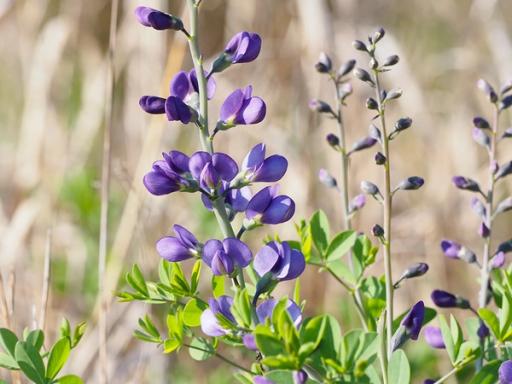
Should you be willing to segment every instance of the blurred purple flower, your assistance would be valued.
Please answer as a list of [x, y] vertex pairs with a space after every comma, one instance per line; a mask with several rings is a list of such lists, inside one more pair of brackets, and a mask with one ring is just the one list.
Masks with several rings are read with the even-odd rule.
[[280, 243], [276, 241], [272, 241], [264, 246], [255, 256], [254, 259], [253, 266], [258, 275], [261, 277], [270, 272], [277, 280], [281, 281], [293, 279], [297, 278], [305, 269], [305, 260], [304, 256], [300, 251], [291, 248], [287, 242]]
[[425, 313], [425, 309], [423, 301], [419, 301], [414, 305], [408, 313], [402, 320], [399, 328], [393, 336], [391, 343], [392, 343], [392, 349], [393, 351], [399, 348], [409, 339], [413, 340], [417, 340], [423, 323]]
[[141, 24], [148, 27], [151, 27], [157, 30], [173, 29], [174, 30], [183, 30], [183, 24], [181, 20], [176, 17], [155, 9], [148, 7], [140, 6], [135, 9], [135, 13], [136, 17]]
[[363, 208], [366, 203], [366, 196], [363, 194], [357, 194], [349, 203], [348, 209], [349, 213], [353, 213]]
[[286, 172], [288, 165], [287, 159], [280, 155], [272, 155], [266, 158], [265, 157], [266, 148], [264, 144], [259, 144], [254, 146], [244, 159], [242, 165], [242, 172], [245, 172], [245, 177], [252, 182], [275, 182], [281, 179]]
[[278, 186], [275, 185], [264, 188], [254, 195], [248, 204], [246, 212], [246, 217], [260, 223], [267, 224], [278, 224], [288, 221], [293, 215], [295, 211], [295, 203], [291, 198], [285, 195], [277, 195], [278, 190]]
[[227, 238], [222, 241], [216, 240], [208, 240], [203, 247], [202, 256], [204, 262], [211, 268], [214, 275], [232, 274], [236, 267], [244, 268], [251, 262], [252, 254], [248, 246], [241, 241], [235, 238]]
[[202, 246], [193, 234], [185, 228], [179, 225], [174, 225], [173, 228], [176, 236], [166, 236], [157, 241], [156, 246], [157, 251], [161, 257], [171, 262], [177, 262], [191, 258], [199, 255]]
[[253, 383], [256, 384], [275, 384], [273, 381], [263, 376], [254, 376], [253, 379]]
[[346, 154], [350, 156], [353, 152], [361, 151], [363, 150], [371, 147], [377, 143], [377, 139], [369, 136], [358, 140], [357, 141], [353, 143], [351, 150]]
[[454, 176], [452, 179], [453, 184], [459, 189], [464, 190], [466, 190], [474, 192], [481, 192], [481, 190], [477, 182], [469, 178], [468, 178], [461, 176]]
[[[277, 301], [273, 299], [269, 299], [264, 301], [257, 306], [256, 311], [257, 316], [260, 323], [265, 323], [266, 319], [271, 318], [274, 309], [277, 304]], [[289, 314], [291, 319], [296, 327], [299, 328], [302, 321], [302, 312], [299, 306], [293, 301], [289, 299], [287, 303], [286, 309]]]
[[491, 266], [493, 269], [497, 269], [503, 267], [505, 263], [505, 253], [503, 252], [497, 252], [493, 257], [491, 261]]
[[255, 340], [255, 338], [253, 334], [248, 333], [243, 335], [242, 340], [243, 343], [246, 348], [251, 350], [256, 351], [258, 350]]
[[435, 305], [442, 308], [457, 308], [466, 309], [470, 308], [470, 303], [465, 299], [454, 295], [448, 292], [441, 290], [434, 290], [431, 295], [431, 298]]
[[427, 326], [424, 330], [424, 336], [425, 340], [431, 347], [439, 349], [443, 349], [446, 347], [445, 346], [440, 328], [432, 326]]
[[501, 364], [498, 371], [499, 375], [499, 383], [502, 384], [511, 384], [512, 382], [512, 360], [507, 360]]
[[177, 151], [172, 151], [168, 153], [163, 153], [164, 160], [159, 160], [153, 163], [152, 170], [143, 177], [143, 182], [149, 192], [155, 195], [162, 195], [171, 193], [177, 191], [183, 191], [192, 192], [197, 190], [197, 184], [189, 178], [189, 160], [188, 156], [181, 152]]
[[308, 377], [307, 373], [303, 370], [298, 370], [300, 371], [294, 371], [292, 377], [293, 375], [294, 384], [305, 384], [307, 381]]
[[337, 186], [337, 182], [335, 178], [325, 169], [321, 168], [323, 169], [320, 169], [318, 175], [319, 181], [327, 187], [330, 188], [334, 188]]
[[221, 315], [229, 321], [233, 323], [237, 323], [231, 312], [231, 307], [233, 304], [233, 300], [231, 297], [223, 295], [216, 299], [209, 299], [209, 308], [203, 311], [200, 319], [202, 331], [207, 335], [213, 337], [222, 336], [228, 333], [228, 330], [221, 327], [217, 318], [217, 315]]
[[140, 107], [146, 112], [152, 114], [161, 114], [165, 113], [165, 107], [166, 99], [156, 96], [142, 96], [139, 102]]
[[477, 336], [478, 334], [479, 338], [483, 339], [489, 336], [490, 334], [489, 328], [487, 328], [487, 326], [485, 324], [481, 323], [477, 331]]
[[266, 114], [266, 106], [264, 101], [260, 97], [252, 96], [252, 86], [247, 86], [244, 90], [238, 89], [233, 92], [226, 98], [221, 107], [220, 114], [220, 119], [217, 125], [217, 130], [227, 129], [239, 125], [257, 124], [263, 120]]
[[445, 239], [441, 243], [441, 247], [444, 254], [448, 257], [454, 259], [460, 259], [465, 261], [469, 263], [472, 263], [476, 261], [476, 256], [474, 252], [454, 241]]

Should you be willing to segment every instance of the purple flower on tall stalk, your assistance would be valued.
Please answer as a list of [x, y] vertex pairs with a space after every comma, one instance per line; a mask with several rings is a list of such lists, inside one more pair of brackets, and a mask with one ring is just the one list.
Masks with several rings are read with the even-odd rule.
[[454, 259], [460, 259], [469, 263], [473, 263], [476, 262], [476, 257], [475, 253], [464, 246], [454, 241], [450, 240], [443, 240], [441, 243], [441, 248], [444, 254], [448, 257]]
[[493, 269], [497, 269], [503, 267], [505, 263], [505, 253], [503, 252], [497, 252], [493, 257], [491, 261], [491, 266]]
[[139, 101], [140, 107], [146, 112], [152, 114], [161, 114], [165, 113], [165, 107], [166, 99], [161, 97], [155, 96], [142, 96]]
[[349, 214], [351, 214], [363, 208], [366, 203], [366, 196], [363, 194], [357, 194], [349, 203], [348, 210]]
[[228, 204], [230, 209], [235, 212], [244, 212], [247, 208], [248, 204], [252, 197], [252, 193], [250, 188], [246, 186], [247, 187], [229, 189], [226, 193], [225, 199], [225, 203]]
[[231, 63], [246, 63], [255, 60], [259, 55], [261, 48], [261, 37], [257, 33], [253, 33], [244, 31], [238, 33], [234, 36], [233, 36], [224, 49], [224, 53], [229, 56]]
[[431, 298], [435, 305], [442, 308], [457, 308], [466, 309], [470, 308], [470, 304], [468, 300], [454, 295], [448, 292], [441, 290], [434, 290], [431, 295]]
[[319, 181], [324, 185], [329, 188], [336, 188], [337, 186], [337, 182], [335, 178], [325, 169], [324, 170], [323, 168], [319, 170], [318, 177]]
[[[277, 305], [277, 301], [273, 299], [269, 299], [264, 301], [257, 306], [256, 311], [257, 316], [260, 323], [264, 323], [267, 319], [271, 318], [273, 312], [276, 305]], [[300, 308], [294, 301], [289, 299], [287, 302], [287, 306], [286, 309], [291, 319], [296, 327], [299, 328], [302, 321], [302, 312]]]
[[291, 248], [287, 242], [280, 243], [276, 241], [272, 241], [266, 245], [255, 255], [254, 259], [253, 266], [258, 275], [261, 277], [268, 273], [272, 274], [274, 278], [280, 281], [295, 279], [305, 270], [305, 260], [304, 256], [300, 251]]
[[168, 153], [163, 153], [164, 160], [159, 160], [153, 163], [152, 170], [145, 175], [143, 179], [143, 183], [150, 193], [157, 195], [162, 195], [171, 193], [177, 191], [193, 192], [197, 190], [197, 184], [189, 176], [189, 157], [180, 151], [172, 151]]
[[244, 268], [244, 267], [248, 266], [252, 259], [252, 254], [248, 246], [241, 241], [235, 238], [225, 238], [222, 242], [214, 239], [206, 242], [203, 248], [202, 255], [203, 261], [211, 268], [214, 275], [229, 275], [234, 272], [236, 267]]
[[427, 326], [429, 327], [425, 327], [424, 334], [425, 341], [432, 347], [438, 349], [443, 349], [446, 347], [445, 346], [440, 328], [432, 326]]
[[477, 192], [481, 193], [481, 190], [479, 184], [475, 181], [469, 178], [468, 178], [461, 176], [455, 176], [451, 179], [456, 188], [463, 190], [467, 190], [473, 192]]
[[222, 316], [235, 325], [236, 321], [232, 314], [231, 309], [234, 300], [229, 296], [223, 295], [216, 299], [209, 299], [209, 308], [203, 311], [200, 319], [202, 332], [203, 331], [206, 335], [214, 337], [226, 335], [229, 331], [221, 327], [217, 318], [218, 315]]
[[203, 151], [198, 151], [191, 156], [189, 163], [190, 172], [193, 178], [198, 181], [201, 188], [211, 194], [218, 192], [217, 189], [222, 193], [225, 187], [223, 182], [228, 183], [238, 174], [238, 167], [236, 163], [229, 155], [219, 152], [211, 154]]
[[498, 369], [499, 377], [499, 383], [502, 384], [511, 384], [512, 382], [512, 360], [507, 360], [501, 364], [499, 370]]
[[253, 223], [272, 224], [279, 224], [290, 220], [295, 211], [295, 203], [291, 198], [285, 195], [277, 195], [278, 191], [278, 185], [275, 185], [264, 188], [254, 195], [248, 204], [246, 212], [246, 218], [253, 221]]
[[399, 328], [395, 334], [392, 339], [392, 349], [393, 351], [399, 348], [409, 339], [413, 340], [417, 340], [424, 321], [425, 309], [423, 301], [419, 301], [414, 305], [408, 313], [402, 320]]
[[135, 14], [137, 19], [142, 25], [153, 28], [157, 30], [173, 29], [174, 30], [183, 30], [183, 25], [182, 21], [178, 18], [174, 16], [152, 8], [143, 6], [140, 6], [135, 9]]
[[[194, 68], [190, 72], [181, 71], [176, 74], [171, 81], [170, 86], [170, 95], [177, 97], [183, 101], [188, 102], [193, 94], [199, 92], [198, 79]], [[213, 77], [210, 77], [207, 81], [207, 95], [208, 99], [213, 98], [216, 90], [216, 83]]]
[[179, 225], [174, 225], [173, 228], [176, 236], [166, 236], [157, 241], [156, 246], [157, 251], [161, 257], [171, 262], [179, 262], [190, 258], [199, 256], [202, 246], [193, 234], [185, 228]]
[[220, 114], [220, 118], [217, 124], [216, 130], [223, 130], [231, 128], [237, 125], [245, 125], [256, 124], [262, 121], [266, 114], [266, 106], [264, 101], [260, 97], [252, 96], [252, 86], [248, 85], [244, 90], [238, 89], [233, 92], [226, 98], [221, 107]]
[[244, 178], [251, 182], [274, 182], [278, 181], [283, 177], [287, 170], [288, 164], [287, 159], [280, 155], [272, 155], [265, 158], [266, 148], [265, 144], [261, 143], [253, 147], [243, 160], [242, 167], [242, 172], [244, 172]]

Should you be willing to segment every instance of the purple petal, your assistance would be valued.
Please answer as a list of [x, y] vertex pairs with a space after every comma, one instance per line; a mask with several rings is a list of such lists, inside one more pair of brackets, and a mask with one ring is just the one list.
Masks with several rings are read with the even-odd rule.
[[260, 323], [264, 323], [266, 319], [271, 317], [273, 310], [275, 307], [277, 303], [274, 299], [268, 299], [259, 304], [256, 308], [256, 312], [258, 319]]
[[289, 220], [293, 215], [295, 211], [295, 204], [293, 200], [289, 197], [285, 195], [281, 195], [272, 200], [271, 204], [268, 207], [263, 214], [261, 218], [261, 222], [267, 224], [276, 224], [283, 223]]
[[508, 384], [512, 383], [512, 360], [507, 360], [500, 365], [499, 372], [499, 376], [500, 384]]
[[182, 70], [175, 75], [171, 81], [170, 86], [170, 95], [175, 96], [182, 100], [184, 100], [187, 95], [191, 92], [191, 85], [187, 73]]
[[206, 335], [214, 337], [221, 336], [225, 335], [227, 332], [220, 326], [216, 317], [214, 313], [210, 309], [206, 309], [201, 315], [200, 322], [201, 320], [201, 329]]
[[234, 270], [234, 265], [233, 260], [222, 250], [218, 250], [215, 254], [212, 259], [211, 263], [211, 267], [213, 274], [218, 276], [220, 275], [231, 274]]
[[302, 323], [302, 312], [299, 306], [292, 300], [288, 300], [288, 303], [287, 310], [290, 315], [292, 320], [297, 328], [299, 328], [301, 323]]
[[235, 238], [228, 238], [223, 240], [223, 245], [224, 249], [229, 256], [242, 268], [248, 266], [252, 259], [252, 253], [247, 245], [243, 242]]
[[246, 214], [246, 218], [250, 219], [259, 214], [262, 214], [268, 208], [272, 201], [273, 197], [273, 190], [269, 187], [265, 187], [253, 196], [249, 203], [247, 207]]
[[211, 201], [209, 197], [206, 194], [202, 193], [201, 195], [201, 199], [203, 204], [207, 210], [211, 211], [213, 210], [213, 206]]
[[213, 240], [208, 240], [204, 245], [202, 253], [202, 258], [205, 263], [210, 267], [211, 267], [213, 258], [218, 251], [223, 250], [223, 246], [221, 242], [219, 240], [211, 239]]
[[135, 9], [135, 14], [138, 21], [143, 25], [148, 27], [152, 27], [148, 20], [148, 15], [155, 10], [151, 8], [142, 6], [140, 6]]
[[492, 259], [491, 264], [492, 268], [500, 268], [504, 266], [505, 262], [505, 253], [503, 252], [497, 252]]
[[253, 147], [243, 160], [242, 165], [242, 169], [245, 170], [249, 169], [254, 170], [262, 164], [265, 159], [265, 154], [266, 148], [265, 144], [261, 143]]
[[410, 338], [413, 340], [417, 340], [420, 331], [423, 323], [425, 311], [424, 302], [420, 301], [413, 306], [409, 312], [404, 318], [401, 323], [408, 330]]
[[244, 63], [252, 61], [258, 57], [261, 47], [261, 39], [259, 35], [255, 33], [244, 32], [240, 32], [233, 37], [228, 43], [225, 49], [225, 52], [231, 55], [233, 63]]
[[441, 243], [441, 247], [445, 255], [450, 258], [457, 258], [459, 257], [459, 253], [461, 249], [461, 245], [453, 241], [449, 240], [443, 240]]
[[241, 109], [244, 102], [244, 95], [241, 89], [237, 89], [228, 96], [225, 100], [221, 107], [220, 114], [220, 120], [225, 122], [235, 117], [239, 110]]
[[424, 330], [424, 336], [425, 340], [430, 346], [434, 348], [441, 349], [445, 348], [445, 346], [440, 328], [432, 326], [427, 326]]
[[254, 376], [253, 379], [253, 383], [256, 384], [275, 384], [273, 381], [263, 376]]
[[[208, 99], [212, 99], [215, 93], [216, 89], [216, 82], [212, 76], [210, 76], [210, 77], [207, 81], [207, 95]], [[198, 82], [196, 74], [195, 69], [192, 69], [188, 74], [189, 79], [193, 89], [195, 92], [199, 92], [199, 89]], [[207, 74], [205, 70], [204, 72], [205, 76]]]
[[171, 193], [179, 190], [179, 186], [177, 185], [176, 181], [171, 179], [160, 171], [151, 171], [145, 175], [143, 179], [143, 183], [149, 192], [155, 195], [163, 195]]
[[199, 178], [200, 186], [204, 189], [208, 191], [213, 189], [217, 187], [220, 181], [219, 175], [217, 171], [211, 162], [206, 164], [201, 173]]
[[292, 249], [290, 257], [290, 267], [287, 276], [281, 280], [286, 280], [295, 279], [303, 273], [305, 269], [305, 258], [303, 254], [298, 250]]
[[192, 233], [182, 226], [177, 224], [173, 226], [173, 229], [178, 238], [186, 248], [192, 249], [196, 247], [198, 243], [198, 241], [194, 235]]
[[232, 189], [228, 191], [226, 198], [226, 203], [228, 203], [235, 212], [244, 212], [247, 208], [249, 202], [252, 197], [251, 191], [249, 187], [243, 187], [239, 189]]
[[231, 312], [231, 308], [233, 304], [233, 298], [230, 297], [226, 295], [221, 295], [217, 300], [219, 313], [220, 313], [229, 320], [233, 322], [235, 322], [235, 318], [233, 316]]
[[192, 118], [192, 114], [189, 106], [185, 104], [182, 100], [175, 96], [169, 96], [166, 101], [165, 106], [165, 110], [167, 117], [168, 121], [181, 121], [184, 125], [190, 122]]
[[189, 157], [183, 153], [177, 150], [173, 150], [168, 153], [163, 153], [163, 156], [166, 162], [173, 171], [180, 174], [182, 173], [189, 172]]
[[286, 159], [282, 156], [278, 155], [272, 155], [263, 161], [263, 163], [254, 175], [252, 180], [256, 182], [275, 182], [279, 180], [283, 177], [287, 170], [288, 163]]
[[161, 114], [165, 113], [165, 99], [160, 97], [154, 96], [142, 96], [139, 101], [140, 107], [146, 112], [152, 114]]
[[249, 334], [245, 334], [242, 339], [244, 346], [249, 349], [255, 351], [259, 350], [258, 349], [256, 344], [254, 335], [247, 333]]
[[178, 238], [172, 237], [162, 237], [156, 244], [157, 251], [161, 257], [167, 260], [172, 262], [176, 262], [188, 259], [192, 257], [192, 256], [188, 248], [186, 248]]
[[211, 160], [211, 155], [206, 152], [198, 151], [193, 154], [190, 158], [189, 163], [189, 168], [191, 173], [194, 178], [199, 181], [201, 173], [204, 168]]
[[219, 174], [222, 179], [226, 181], [231, 181], [235, 177], [238, 172], [238, 167], [235, 161], [231, 157], [226, 154], [222, 153], [214, 153], [212, 156], [212, 163], [216, 170]]
[[251, 97], [250, 99], [246, 99], [243, 103], [241, 110], [236, 116], [235, 121], [236, 124], [256, 124], [262, 121], [266, 114], [266, 105], [264, 101], [259, 97]]
[[269, 243], [260, 249], [259, 252], [255, 255], [253, 265], [254, 269], [260, 277], [271, 271], [274, 267], [278, 261], [280, 257], [276, 248], [273, 243]]

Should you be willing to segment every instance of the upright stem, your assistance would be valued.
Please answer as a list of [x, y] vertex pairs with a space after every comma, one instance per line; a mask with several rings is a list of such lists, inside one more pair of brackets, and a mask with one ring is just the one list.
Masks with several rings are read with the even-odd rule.
[[[190, 15], [190, 20], [189, 45], [194, 67], [198, 81], [199, 101], [199, 127], [200, 139], [203, 150], [211, 154], [214, 152], [213, 143], [210, 139], [209, 131], [208, 112], [207, 81], [204, 73], [202, 57], [200, 53], [198, 41], [198, 21], [199, 3], [194, 0], [188, 0], [188, 4]], [[220, 228], [225, 238], [232, 237], [236, 237], [228, 217], [225, 204], [223, 198], [219, 198], [212, 202], [213, 207], [213, 211], [218, 222]], [[241, 268], [237, 267], [238, 282], [241, 288], [245, 288], [245, 282], [243, 272]]]
[[[495, 106], [494, 119], [491, 129], [491, 136], [489, 152], [489, 164], [488, 189], [486, 199], [486, 219], [485, 225], [487, 225], [489, 230], [489, 235], [485, 238], [481, 268], [481, 272], [479, 298], [479, 308], [483, 308], [486, 307], [487, 296], [489, 280], [490, 280], [489, 274], [490, 272], [489, 267], [491, 244], [493, 219], [494, 199], [494, 193], [495, 179], [493, 169], [493, 165], [496, 160], [496, 154], [497, 138], [499, 126], [499, 110], [497, 106]], [[479, 370], [482, 366], [483, 360], [483, 355], [477, 362], [477, 367]], [[480, 339], [481, 350], [484, 350], [485, 337]]]
[[[335, 87], [336, 113], [336, 119], [340, 141], [341, 167], [341, 179], [340, 192], [342, 199], [343, 220], [344, 230], [351, 230], [352, 226], [349, 208], [349, 194], [348, 185], [349, 161], [347, 153], [345, 134], [345, 129], [343, 121], [342, 108], [342, 103], [339, 95], [338, 84], [335, 78], [333, 76], [333, 82]], [[357, 286], [353, 292], [353, 296], [358, 313], [362, 324], [365, 330], [368, 331], [368, 326], [364, 309], [361, 293]], [[349, 265], [353, 273], [354, 270], [351, 251], [349, 254]]]
[[391, 229], [392, 201], [390, 167], [390, 161], [389, 142], [385, 118], [385, 109], [381, 97], [381, 89], [378, 70], [374, 70], [376, 97], [379, 109], [379, 114], [381, 123], [382, 135], [382, 143], [383, 153], [386, 158], [384, 165], [385, 176], [384, 179], [383, 204], [384, 248], [385, 283], [386, 287], [386, 333], [388, 360], [391, 358], [391, 348], [393, 313], [393, 299], [394, 291], [392, 274], [391, 251], [391, 240], [392, 236]]

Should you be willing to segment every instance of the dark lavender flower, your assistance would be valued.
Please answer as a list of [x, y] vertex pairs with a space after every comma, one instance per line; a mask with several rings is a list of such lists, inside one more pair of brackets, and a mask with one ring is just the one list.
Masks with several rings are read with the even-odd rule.
[[395, 189], [395, 191], [398, 190], [416, 190], [422, 187], [424, 183], [424, 179], [420, 177], [416, 176], [411, 176], [413, 177], [408, 177], [408, 178], [401, 181]]
[[[277, 301], [273, 299], [269, 299], [264, 301], [257, 306], [256, 311], [257, 316], [260, 323], [265, 323], [266, 320], [271, 318], [274, 309], [277, 304]], [[294, 301], [289, 299], [287, 302], [287, 306], [286, 309], [292, 321], [297, 328], [299, 328], [302, 321], [302, 312], [300, 308]]]
[[199, 256], [202, 246], [193, 234], [185, 228], [179, 225], [175, 225], [172, 227], [177, 237], [169, 236], [161, 238], [156, 244], [157, 251], [161, 257], [171, 262], [179, 262], [190, 258]]
[[339, 68], [337, 72], [338, 77], [340, 78], [345, 76], [352, 71], [356, 64], [356, 60], [354, 60], [352, 59], [342, 64]]
[[326, 136], [326, 140], [329, 145], [335, 149], [340, 146], [340, 141], [339, 137], [332, 133], [330, 133]]
[[152, 8], [143, 6], [140, 6], [135, 9], [135, 14], [138, 20], [142, 25], [153, 28], [157, 30], [173, 29], [174, 30], [183, 30], [183, 25], [182, 21], [178, 18], [174, 16]]
[[327, 187], [330, 188], [336, 188], [337, 186], [337, 182], [335, 178], [325, 169], [321, 168], [323, 169], [320, 169], [318, 175], [319, 181]]
[[159, 160], [153, 163], [152, 170], [143, 177], [143, 182], [149, 192], [155, 195], [162, 195], [171, 193], [177, 191], [193, 192], [197, 190], [197, 183], [190, 179], [189, 174], [189, 158], [184, 153], [177, 151], [172, 151], [168, 153], [163, 153], [164, 160]]
[[298, 370], [300, 371], [295, 371], [293, 372], [293, 376], [294, 384], [305, 384], [307, 381], [308, 377], [307, 373], [303, 370]]
[[321, 100], [315, 99], [313, 99], [309, 101], [309, 108], [313, 111], [315, 111], [319, 113], [327, 113], [334, 114], [334, 112], [331, 107], [327, 102]]
[[175, 96], [169, 96], [165, 102], [165, 111], [168, 121], [180, 121], [184, 124], [187, 124], [194, 119], [195, 115], [194, 111], [184, 102], [179, 98]]
[[363, 192], [374, 197], [381, 197], [381, 194], [379, 188], [373, 183], [365, 180], [361, 182], [360, 187]]
[[378, 165], [382, 165], [385, 164], [387, 159], [386, 158], [381, 152], [377, 152], [375, 155], [374, 159], [376, 164]]
[[221, 107], [220, 114], [220, 119], [217, 125], [217, 130], [223, 130], [231, 128], [237, 125], [245, 125], [256, 124], [262, 121], [266, 114], [266, 106], [264, 102], [260, 97], [252, 96], [252, 86], [247, 86], [244, 90], [238, 89], [231, 93], [225, 100]]
[[512, 360], [507, 360], [502, 363], [498, 371], [499, 375], [499, 383], [502, 384], [511, 384], [512, 382]]
[[381, 225], [377, 224], [375, 224], [372, 228], [372, 234], [376, 237], [380, 237], [384, 236], [384, 230]]
[[[192, 95], [199, 92], [198, 79], [194, 68], [190, 72], [181, 71], [176, 74], [171, 81], [170, 86], [170, 95], [177, 97], [183, 101], [189, 103]], [[216, 83], [213, 77], [209, 77], [207, 81], [207, 96], [209, 100], [214, 96], [216, 88]]]
[[423, 384], [435, 384], [436, 382], [436, 380], [431, 379], [427, 379], [425, 380], [424, 380]]
[[399, 61], [399, 56], [397, 55], [391, 55], [384, 60], [383, 65], [384, 66], [391, 66], [396, 65]]
[[353, 75], [360, 80], [367, 83], [374, 88], [375, 84], [370, 75], [368, 72], [361, 68], [357, 68], [353, 70]]
[[432, 347], [438, 349], [443, 349], [446, 347], [445, 346], [440, 328], [432, 326], [428, 326], [424, 328], [424, 333], [425, 341]]
[[288, 165], [287, 159], [280, 155], [272, 155], [266, 158], [265, 157], [266, 148], [264, 144], [258, 144], [252, 148], [243, 161], [242, 166], [242, 172], [244, 172], [245, 179], [251, 182], [275, 182], [281, 179], [286, 172]]
[[285, 195], [277, 195], [278, 189], [278, 185], [265, 187], [253, 196], [247, 207], [246, 214], [246, 218], [258, 223], [267, 224], [279, 224], [290, 220], [295, 211], [295, 203], [291, 198]]
[[397, 349], [403, 345], [409, 339], [413, 340], [417, 340], [423, 323], [425, 313], [425, 309], [423, 301], [419, 301], [414, 305], [406, 316], [402, 320], [399, 328], [393, 336], [392, 341], [392, 349], [393, 351]]
[[512, 252], [512, 240], [511, 240], [500, 243], [499, 245], [496, 252], [501, 252], [505, 253]]
[[363, 194], [357, 194], [349, 203], [348, 210], [349, 214], [353, 213], [363, 208], [366, 203], [366, 196]]
[[497, 269], [503, 267], [505, 263], [505, 253], [503, 252], [497, 252], [493, 257], [491, 261], [491, 266], [493, 269]]
[[401, 118], [395, 123], [394, 132], [400, 132], [404, 130], [409, 128], [412, 124], [412, 119], [408, 117], [404, 117], [406, 118]]
[[209, 308], [203, 311], [201, 315], [201, 329], [206, 335], [214, 337], [226, 335], [228, 331], [220, 326], [217, 315], [220, 315], [235, 325], [236, 321], [232, 314], [231, 309], [233, 302], [232, 298], [224, 295], [219, 297], [218, 299], [209, 299]]
[[315, 65], [316, 70], [320, 73], [327, 73], [331, 72], [332, 68], [332, 62], [330, 58], [326, 53], [322, 52], [320, 55], [319, 59]]
[[475, 253], [467, 248], [456, 242], [451, 240], [443, 240], [441, 243], [441, 248], [444, 254], [448, 257], [454, 259], [460, 259], [469, 263], [472, 263], [476, 261], [476, 257]]
[[190, 172], [193, 178], [198, 181], [201, 188], [214, 195], [217, 189], [223, 190], [223, 182], [230, 183], [238, 173], [238, 167], [236, 163], [231, 157], [226, 154], [218, 152], [210, 155], [208, 152], [198, 151], [191, 156], [189, 163]]
[[431, 295], [431, 298], [435, 305], [442, 308], [457, 308], [466, 309], [470, 308], [470, 304], [468, 300], [465, 299], [442, 290], [434, 290]]
[[396, 284], [395, 282], [395, 287], [397, 287], [400, 282], [406, 279], [409, 279], [421, 276], [425, 274], [426, 274], [429, 269], [429, 268], [428, 264], [424, 263], [415, 263], [407, 268], [402, 274]]
[[498, 97], [494, 89], [488, 82], [483, 79], [479, 79], [477, 83], [477, 87], [486, 94], [488, 98], [491, 103], [495, 103], [498, 99]]
[[499, 168], [495, 175], [496, 180], [507, 176], [511, 174], [512, 174], [512, 161], [510, 161], [501, 166]]
[[273, 381], [263, 376], [254, 376], [253, 379], [253, 383], [256, 384], [275, 384]]
[[489, 129], [491, 128], [490, 125], [487, 120], [482, 117], [478, 117], [478, 116], [473, 119], [473, 123], [476, 128], [483, 129]]
[[222, 275], [227, 274], [229, 275], [234, 272], [236, 267], [244, 268], [251, 262], [252, 254], [248, 246], [241, 241], [235, 238], [227, 238], [222, 241], [216, 240], [210, 240], [205, 243], [202, 253], [202, 260], [211, 268], [214, 275]]
[[229, 208], [235, 212], [244, 212], [247, 208], [248, 204], [252, 197], [252, 193], [249, 187], [245, 187], [233, 189], [229, 189], [226, 193], [225, 200], [226, 204], [228, 204]]
[[152, 114], [161, 114], [165, 113], [165, 105], [166, 99], [156, 96], [142, 96], [139, 102], [140, 107], [146, 112]]
[[468, 178], [461, 176], [455, 176], [451, 179], [456, 188], [463, 190], [466, 190], [474, 192], [481, 192], [481, 190], [477, 182], [469, 178]]
[[291, 248], [287, 242], [280, 243], [275, 241], [273, 241], [265, 245], [255, 256], [253, 264], [255, 270], [258, 274], [261, 277], [270, 272], [277, 280], [281, 281], [295, 279], [305, 270], [305, 260], [304, 256], [300, 251]]
[[248, 334], [244, 334], [242, 338], [242, 341], [245, 347], [250, 350], [257, 351], [258, 349], [256, 344], [255, 337], [253, 334], [247, 333]]
[[497, 206], [495, 212], [497, 214], [502, 213], [507, 211], [512, 210], [512, 197], [508, 197], [500, 202]]
[[490, 146], [491, 141], [488, 135], [481, 129], [475, 127], [472, 131], [472, 136], [474, 141], [478, 144], [487, 148], [491, 147]]
[[262, 40], [257, 33], [252, 33], [243, 31], [245, 32], [240, 32], [233, 36], [224, 49], [224, 53], [228, 55], [231, 63], [245, 63], [250, 62], [256, 59], [260, 53]]
[[490, 334], [489, 328], [485, 325], [486, 324], [481, 323], [477, 331], [477, 336], [478, 334], [479, 338], [483, 339], [489, 336]]
[[483, 222], [479, 224], [478, 233], [482, 238], [486, 238], [490, 236], [490, 230], [487, 225]]
[[352, 149], [348, 152], [348, 156], [354, 152], [360, 151], [371, 147], [377, 143], [377, 139], [368, 136], [361, 139], [357, 141], [353, 144]]
[[369, 127], [369, 136], [375, 139], [380, 142], [382, 137], [381, 131], [380, 131], [378, 127], [377, 127], [373, 124], [372, 123]]

